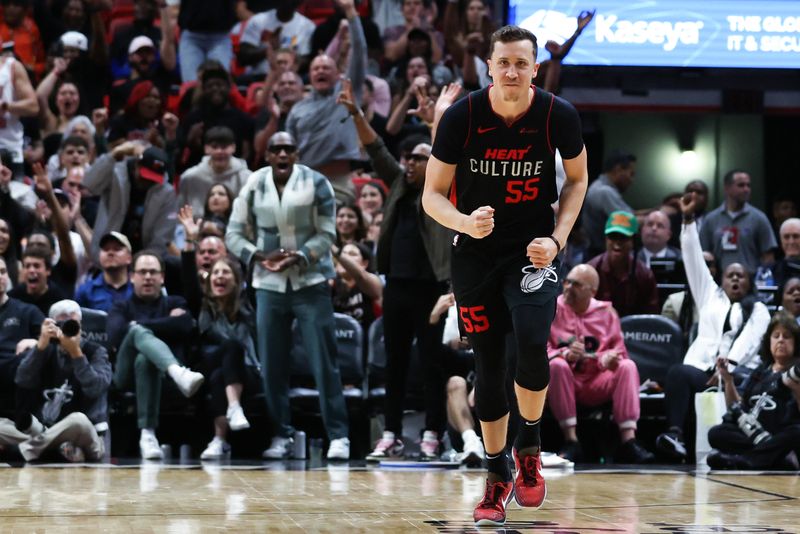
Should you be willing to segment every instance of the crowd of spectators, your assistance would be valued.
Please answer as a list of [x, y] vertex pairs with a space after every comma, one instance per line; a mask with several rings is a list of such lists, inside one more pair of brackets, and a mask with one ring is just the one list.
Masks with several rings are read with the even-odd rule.
[[[485, 61], [496, 22], [484, 0], [216, 0], [2, 0], [0, 9], [0, 409], [12, 422], [0, 420], [0, 447], [15, 444], [26, 461], [54, 453], [70, 461], [99, 460], [105, 455], [109, 394], [134, 391], [141, 457], [154, 460], [163, 456], [157, 435], [162, 387], [174, 387], [186, 397], [204, 398], [214, 436], [200, 458], [214, 461], [231, 455], [228, 432], [251, 428], [243, 399], [261, 394], [270, 422], [264, 458], [286, 458], [292, 453], [294, 432], [288, 395], [294, 319], [317, 387], [331, 461], [350, 457], [350, 427], [337, 360], [334, 312], [351, 316], [362, 328], [365, 343], [371, 325], [381, 317], [386, 347], [386, 398], [382, 434], [368, 460], [403, 456], [403, 412], [414, 352], [421, 361], [425, 419], [420, 438], [422, 459], [438, 458], [448, 423], [463, 440], [465, 462], [480, 461], [484, 452], [471, 417], [470, 352], [458, 335], [448, 283], [451, 234], [421, 211], [420, 196], [437, 117], [463, 92], [490, 85]], [[749, 202], [751, 174], [738, 168], [724, 175], [724, 203], [707, 212], [708, 184], [697, 179], [658, 206], [635, 209], [622, 197], [636, 177], [636, 155], [613, 149], [587, 193], [582, 219], [567, 243], [562, 272], [564, 288], [548, 346], [552, 375], [550, 408], [565, 436], [561, 455], [579, 461], [576, 406], [611, 403], [620, 434], [619, 462], [653, 462], [652, 447], [637, 438], [639, 376], [625, 346], [619, 317], [663, 312], [683, 328], [687, 351], [683, 364], [670, 370], [665, 385], [669, 425], [654, 445], [669, 457], [685, 459], [693, 394], [721, 377], [729, 397], [747, 410], [772, 361], [776, 374], [795, 362], [781, 345], [757, 355], [765, 335], [798, 336], [786, 321], [800, 310], [800, 221], [793, 198], [777, 198], [770, 218]], [[594, 14], [586, 11], [576, 17], [575, 32], [565, 43], [550, 42], [536, 85], [557, 93], [562, 61]], [[81, 336], [81, 320], [96, 311], [106, 314], [107, 344]], [[667, 296], [658, 267], [673, 260], [684, 280]], [[750, 465], [745, 445], [715, 456], [716, 466]], [[785, 461], [785, 447], [757, 457], [757, 466]], [[787, 402], [783, 424], [798, 424], [797, 405]], [[771, 310], [792, 314], [770, 321]]]

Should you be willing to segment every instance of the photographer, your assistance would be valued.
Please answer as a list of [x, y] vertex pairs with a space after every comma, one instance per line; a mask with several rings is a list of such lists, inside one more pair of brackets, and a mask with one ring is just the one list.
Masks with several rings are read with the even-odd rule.
[[[49, 316], [42, 323], [40, 336], [34, 348], [23, 357], [16, 374], [16, 383], [18, 387], [17, 429], [39, 428], [40, 433], [33, 432], [31, 437], [19, 444], [20, 453], [28, 461], [39, 459], [47, 451], [59, 451], [66, 460], [75, 462], [100, 460], [106, 452], [101, 434], [108, 430], [106, 396], [111, 380], [112, 370], [105, 347], [81, 338], [81, 309], [75, 301], [63, 300], [51, 305]], [[49, 427], [42, 432], [37, 420]]]
[[772, 317], [763, 340], [760, 354], [762, 363], [743, 384], [738, 392], [735, 386], [733, 376], [728, 370], [727, 361], [723, 359], [718, 360], [717, 368], [724, 382], [726, 402], [729, 409], [723, 418], [723, 423], [712, 427], [709, 432], [709, 442], [717, 451], [708, 456], [707, 463], [713, 469], [753, 469], [798, 468], [785, 459], [792, 450], [800, 451], [800, 384], [797, 380], [800, 363], [800, 328], [791, 314], [781, 310]]

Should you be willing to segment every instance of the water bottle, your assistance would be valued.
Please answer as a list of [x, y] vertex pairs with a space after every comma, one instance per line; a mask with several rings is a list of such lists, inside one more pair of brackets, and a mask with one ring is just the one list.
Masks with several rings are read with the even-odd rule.
[[297, 430], [294, 434], [293, 453], [293, 459], [306, 459], [306, 432]]

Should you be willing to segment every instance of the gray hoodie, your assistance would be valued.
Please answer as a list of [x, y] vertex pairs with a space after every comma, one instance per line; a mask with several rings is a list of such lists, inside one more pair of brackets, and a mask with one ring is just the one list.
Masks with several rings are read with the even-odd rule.
[[179, 191], [178, 202], [181, 207], [187, 204], [191, 204], [194, 217], [202, 217], [204, 213], [205, 202], [208, 192], [213, 185], [220, 183], [226, 186], [232, 191], [234, 198], [238, 196], [240, 190], [251, 173], [244, 159], [232, 157], [229, 169], [219, 174], [213, 171], [209, 162], [211, 156], [204, 156], [200, 163], [186, 170], [181, 176], [179, 184]]

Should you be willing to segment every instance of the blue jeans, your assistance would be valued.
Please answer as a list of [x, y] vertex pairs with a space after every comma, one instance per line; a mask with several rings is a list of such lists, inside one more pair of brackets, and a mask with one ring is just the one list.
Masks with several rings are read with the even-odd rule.
[[182, 82], [193, 81], [197, 79], [197, 68], [207, 59], [213, 59], [219, 61], [225, 69], [229, 70], [233, 57], [232, 44], [228, 33], [204, 33], [181, 30], [178, 52]]
[[293, 291], [289, 286], [286, 293], [257, 289], [256, 294], [257, 316], [257, 349], [261, 362], [267, 408], [274, 423], [275, 436], [288, 437], [293, 436], [289, 398], [292, 339], [292, 320], [297, 318], [299, 329], [319, 394], [321, 413], [329, 439], [348, 437], [347, 410], [339, 370], [336, 361], [336, 346], [333, 311], [330, 292], [326, 282], [309, 287]]

